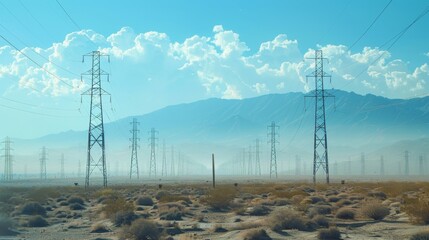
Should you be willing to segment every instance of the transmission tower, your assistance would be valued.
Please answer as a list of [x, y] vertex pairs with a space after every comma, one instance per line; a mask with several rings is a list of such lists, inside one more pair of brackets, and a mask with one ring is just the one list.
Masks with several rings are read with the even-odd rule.
[[132, 133], [132, 138], [130, 138], [132, 151], [131, 152], [130, 175], [130, 179], [132, 179], [132, 176], [134, 175], [139, 179], [138, 157], [137, 151], [139, 147], [138, 142], [140, 139], [138, 138], [138, 134], [139, 132], [138, 127], [139, 123], [136, 118], [133, 118], [133, 121], [129, 124], [132, 124], [132, 130], [130, 130], [131, 135]]
[[365, 155], [362, 151], [361, 154], [361, 175], [365, 175]]
[[270, 178], [274, 177], [277, 178], [277, 169], [276, 150], [276, 145], [278, 142], [276, 139], [277, 136], [278, 137], [277, 129], [278, 131], [279, 126], [276, 125], [274, 121], [268, 127], [268, 136], [269, 140], [268, 143], [270, 143], [271, 147], [270, 167]]
[[248, 155], [248, 175], [252, 175], [253, 173], [252, 158], [252, 148], [253, 147], [249, 146]]
[[4, 171], [3, 180], [5, 181], [9, 181], [13, 180], [13, 162], [11, 154], [11, 143], [12, 143], [9, 137], [6, 137], [4, 141], [3, 140], [4, 147], [3, 152], [4, 150], [4, 154], [3, 156], [5, 164], [4, 167]]
[[64, 163], [64, 154], [61, 154], [61, 171], [60, 175], [63, 180], [65, 178]]
[[175, 176], [175, 170], [174, 155], [174, 146], [171, 146], [171, 166], [170, 166], [171, 168], [170, 173], [171, 171], [170, 175], [172, 176]]
[[380, 158], [380, 175], [384, 175], [385, 174], [384, 163], [384, 157], [383, 154]]
[[323, 69], [323, 63], [324, 59], [322, 50], [316, 50], [314, 59], [315, 61], [315, 70], [312, 74], [307, 76], [307, 78], [315, 78], [315, 89], [309, 94], [305, 97], [310, 97], [315, 98], [315, 120], [314, 143], [313, 173], [313, 183], [316, 183], [316, 174], [321, 166], [326, 175], [326, 182], [329, 183], [329, 172], [328, 149], [327, 132], [326, 128], [325, 107], [325, 98], [329, 97], [333, 97], [333, 95], [324, 90], [324, 78], [331, 78], [331, 76], [326, 74]]
[[101, 80], [102, 76], [106, 76], [109, 81], [109, 75], [100, 68], [100, 61], [101, 57], [107, 57], [110, 63], [110, 56], [102, 54], [98, 51], [94, 51], [83, 56], [83, 63], [86, 57], [91, 57], [92, 61], [92, 68], [81, 75], [91, 75], [91, 88], [84, 92], [82, 95], [90, 95], [91, 100], [88, 135], [87, 156], [85, 187], [89, 187], [91, 175], [96, 168], [101, 171], [103, 178], [103, 186], [107, 188], [107, 174], [106, 167], [105, 144], [105, 137], [103, 115], [102, 95], [110, 95], [101, 87]]
[[301, 175], [301, 161], [300, 156], [296, 155], [295, 158], [295, 175]]
[[158, 137], [157, 139], [158, 130], [157, 132], [153, 127], [149, 133], [150, 135], [149, 142], [150, 140], [149, 145], [151, 149], [150, 162], [149, 176], [156, 176], [156, 149]]
[[40, 160], [40, 179], [45, 180], [47, 179], [46, 167], [47, 153], [46, 149], [44, 146], [41, 151]]
[[257, 175], [261, 176], [261, 172], [260, 159], [260, 143], [259, 139], [256, 139], [255, 152], [255, 158], [256, 166], [255, 171], [256, 169], [256, 175]]
[[163, 176], [167, 176], [167, 170], [166, 155], [166, 151], [165, 138], [163, 141], [163, 149], [162, 164], [162, 168], [161, 175]]
[[420, 155], [419, 158], [419, 173], [421, 176], [424, 175], [424, 159], [422, 155]]
[[409, 175], [409, 151], [407, 151], [409, 150], [405, 151], [404, 155], [405, 161], [405, 175]]

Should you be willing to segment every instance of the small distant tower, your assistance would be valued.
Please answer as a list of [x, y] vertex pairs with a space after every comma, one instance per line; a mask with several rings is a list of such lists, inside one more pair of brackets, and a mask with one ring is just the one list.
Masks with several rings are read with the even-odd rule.
[[300, 156], [296, 155], [295, 158], [295, 175], [301, 175], [301, 160]]
[[424, 170], [424, 160], [423, 155], [420, 155], [419, 158], [419, 173], [422, 177], [423, 176], [425, 171]]
[[47, 153], [46, 149], [44, 146], [41, 151], [40, 160], [40, 179], [45, 180], [47, 179], [46, 167]]
[[156, 177], [156, 149], [157, 143], [158, 137], [157, 139], [158, 131], [155, 130], [155, 128], [152, 128], [150, 132], [150, 137], [149, 139], [150, 143], [149, 143], [151, 151], [150, 159], [150, 163], [149, 176], [153, 176]]
[[278, 131], [279, 125], [278, 127], [274, 121], [268, 127], [268, 135], [269, 139], [268, 143], [271, 145], [271, 149], [270, 168], [270, 178], [274, 178], [273, 177], [277, 178], [277, 168], [276, 149], [276, 144], [279, 142], [275, 139], [278, 137], [277, 129]]
[[361, 154], [361, 175], [365, 175], [365, 155], [362, 151]]
[[334, 175], [338, 175], [338, 163], [336, 160], [334, 163]]
[[404, 153], [405, 163], [405, 175], [407, 175], [408, 177], [409, 173], [409, 152], [407, 149]]
[[4, 154], [3, 157], [5, 162], [3, 180], [5, 181], [9, 181], [13, 180], [13, 162], [11, 154], [11, 143], [12, 143], [9, 137], [6, 137], [4, 141], [3, 140], [4, 147], [3, 152], [4, 150]]
[[380, 175], [384, 175], [385, 173], [384, 161], [384, 157], [385, 156], [381, 155], [380, 160]]
[[253, 174], [252, 161], [252, 148], [253, 147], [249, 146], [248, 155], [248, 175], [252, 175]]
[[66, 178], [65, 177], [64, 164], [64, 155], [62, 152], [61, 157], [61, 172], [60, 174], [62, 179]]
[[163, 141], [163, 149], [162, 164], [162, 168], [161, 175], [163, 176], [167, 176], [167, 169], [166, 154], [166, 149], [165, 138]]
[[256, 175], [257, 175], [261, 176], [261, 172], [260, 159], [260, 147], [259, 149], [260, 144], [259, 143], [259, 139], [256, 139], [255, 152], [255, 158], [256, 166], [255, 171], [256, 169]]
[[170, 165], [171, 163], [170, 168], [171, 166], [170, 174], [171, 176], [175, 176], [175, 170], [174, 155], [175, 155], [174, 150], [174, 146], [171, 146], [171, 161]]
[[131, 150], [132, 148], [131, 154], [130, 173], [130, 178], [131, 180], [134, 174], [138, 180], [139, 179], [139, 175], [138, 158], [138, 147], [139, 149], [138, 141], [141, 139], [137, 137], [139, 132], [138, 127], [139, 123], [136, 118], [133, 118], [133, 122], [131, 122], [132, 126], [132, 130], [130, 130], [131, 135], [132, 133], [132, 138], [130, 138], [131, 143]]

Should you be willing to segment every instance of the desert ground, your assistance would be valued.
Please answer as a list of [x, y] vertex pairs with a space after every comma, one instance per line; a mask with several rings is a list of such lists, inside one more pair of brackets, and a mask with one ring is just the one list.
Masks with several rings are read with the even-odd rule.
[[45, 185], [32, 182], [0, 184], [0, 239], [184, 239], [364, 239], [429, 239], [429, 182], [354, 182], [323, 184], [314, 184], [303, 182], [277, 182], [220, 181], [214, 189], [210, 181], [197, 181], [185, 183], [174, 181], [112, 185], [106, 188], [94, 186], [86, 189], [80, 184], [76, 186], [55, 185], [49, 180]]

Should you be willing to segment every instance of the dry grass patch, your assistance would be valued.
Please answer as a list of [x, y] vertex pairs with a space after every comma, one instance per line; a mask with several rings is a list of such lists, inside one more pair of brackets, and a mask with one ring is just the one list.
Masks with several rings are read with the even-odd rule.
[[410, 240], [429, 240], [429, 229], [427, 229], [422, 231], [421, 231], [414, 234], [410, 237]]
[[156, 240], [161, 239], [162, 233], [159, 229], [156, 223], [154, 222], [142, 219], [138, 219], [131, 224], [131, 226], [124, 227], [122, 234], [122, 238], [126, 239], [145, 240]]
[[404, 201], [404, 211], [409, 215], [411, 222], [419, 224], [429, 224], [429, 197], [427, 196], [422, 196], [419, 198], [405, 198]]
[[235, 197], [237, 193], [236, 189], [234, 187], [226, 186], [220, 186], [216, 188], [209, 191], [206, 196], [204, 196], [201, 200], [201, 201], [209, 206], [213, 209], [219, 211], [225, 210], [229, 210], [231, 207], [231, 203], [232, 201]]
[[341, 235], [340, 231], [336, 228], [334, 227], [332, 227], [328, 229], [320, 229], [318, 232], [318, 239], [323, 240], [339, 240], [341, 239]]
[[243, 239], [246, 240], [270, 240], [272, 239], [267, 233], [264, 229], [253, 229], [251, 230], [250, 230], [245, 234]]
[[354, 210], [350, 208], [342, 208], [340, 209], [336, 212], [336, 213], [335, 217], [341, 219], [354, 219], [356, 214]]
[[383, 219], [390, 214], [390, 209], [380, 203], [376, 202], [367, 202], [362, 206], [361, 211], [363, 215], [374, 220], [381, 220]]

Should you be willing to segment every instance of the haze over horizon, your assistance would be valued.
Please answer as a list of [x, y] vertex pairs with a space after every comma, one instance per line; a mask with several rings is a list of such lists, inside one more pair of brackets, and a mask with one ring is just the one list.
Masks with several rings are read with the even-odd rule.
[[396, 41], [394, 37], [419, 16], [426, 7], [424, 2], [392, 1], [366, 34], [362, 34], [389, 1], [271, 1], [267, 2], [221, 1], [203, 3], [196, 1], [128, 1], [103, 4], [103, 11], [91, 11], [103, 1], [43, 1], [3, 1], [0, 7], [1, 23], [0, 35], [4, 38], [0, 43], [0, 87], [2, 91], [0, 102], [0, 110], [3, 117], [0, 129], [4, 136], [28, 139], [70, 130], [86, 130], [88, 123], [89, 102], [81, 93], [88, 88], [88, 78], [80, 79], [80, 74], [90, 69], [90, 62], [81, 63], [82, 55], [97, 49], [111, 56], [110, 63], [102, 61], [102, 68], [110, 74], [110, 82], [103, 81], [103, 87], [112, 94], [112, 104], [105, 98], [105, 121], [110, 122], [133, 115], [141, 115], [167, 106], [210, 98], [237, 99], [248, 98], [273, 93], [306, 92], [314, 88], [314, 81], [306, 81], [305, 76], [311, 73], [312, 61], [305, 58], [312, 57], [313, 49], [321, 49], [329, 60], [325, 65], [328, 73], [332, 75], [332, 83], [326, 81], [326, 87], [364, 94], [370, 93], [379, 96], [405, 99], [427, 96], [429, 71], [429, 48], [426, 41], [428, 34], [424, 27], [428, 25], [429, 18], [423, 16]]

